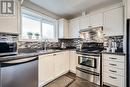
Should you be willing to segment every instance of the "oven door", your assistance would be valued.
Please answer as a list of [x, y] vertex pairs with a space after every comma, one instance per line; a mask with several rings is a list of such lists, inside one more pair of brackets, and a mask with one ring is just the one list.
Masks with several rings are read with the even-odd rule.
[[78, 56], [78, 64], [81, 65], [86, 66], [92, 68], [97, 68], [97, 60], [94, 58], [87, 56]]
[[100, 57], [93, 56], [79, 55], [78, 58], [78, 66], [76, 67], [80, 67], [80, 68], [88, 70], [99, 73], [100, 71]]

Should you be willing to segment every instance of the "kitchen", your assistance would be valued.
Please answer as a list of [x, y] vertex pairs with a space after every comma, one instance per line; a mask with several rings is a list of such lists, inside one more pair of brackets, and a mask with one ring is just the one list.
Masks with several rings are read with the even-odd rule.
[[93, 0], [67, 0], [5, 0], [1, 0], [0, 3], [0, 87], [130, 87], [129, 82], [130, 65], [129, 58], [129, 42], [129, 31], [130, 5], [130, 0]]

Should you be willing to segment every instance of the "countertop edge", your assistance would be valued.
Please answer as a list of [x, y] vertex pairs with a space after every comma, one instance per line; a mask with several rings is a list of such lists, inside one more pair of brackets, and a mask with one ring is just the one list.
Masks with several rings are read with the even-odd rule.
[[41, 55], [43, 55], [55, 53], [67, 51], [71, 51], [76, 49], [68, 49], [66, 50], [58, 50], [50, 52], [45, 52], [47, 53], [42, 52], [32, 53], [23, 53], [15, 55], [10, 56], [0, 57], [0, 62], [8, 61], [13, 60], [21, 59], [26, 58], [35, 57], [36, 56], [37, 57]]
[[[49, 52], [44, 52], [30, 53], [25, 53], [21, 54], [23, 53], [11, 56], [1, 57], [0, 58], [0, 62], [2, 62], [7, 61], [20, 59], [25, 58], [35, 57], [36, 56], [37, 57], [41, 55], [45, 55], [55, 53], [67, 51], [76, 51], [76, 49], [67, 49], [63, 50], [56, 50]], [[125, 56], [127, 54], [120, 52], [113, 53], [111, 52], [100, 52], [103, 54], [108, 54], [117, 55], [121, 55]]]
[[120, 52], [114, 52], [116, 53], [108, 52], [102, 52], [102, 54], [108, 54], [119, 55], [124, 55], [125, 56], [127, 54]]

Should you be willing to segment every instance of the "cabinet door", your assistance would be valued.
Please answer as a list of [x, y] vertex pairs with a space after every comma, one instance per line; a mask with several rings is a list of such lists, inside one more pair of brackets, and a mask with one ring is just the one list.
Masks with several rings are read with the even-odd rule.
[[80, 30], [83, 29], [85, 29], [89, 27], [90, 25], [90, 19], [89, 15], [84, 15], [86, 16], [81, 16], [80, 19]]
[[68, 36], [68, 21], [67, 20], [62, 18], [62, 19], [59, 20], [59, 38], [68, 38], [69, 34]]
[[91, 15], [90, 18], [90, 25], [93, 27], [103, 26], [103, 13], [96, 13], [98, 14]]
[[127, 0], [127, 17], [130, 18], [130, 0]]
[[111, 87], [115, 86], [114, 87], [116, 86], [117, 87], [126, 87], [125, 84], [125, 78], [126, 80], [125, 75], [125, 71], [126, 73], [125, 69], [126, 71], [125, 66], [125, 61], [124, 63], [125, 56], [116, 55], [110, 54], [103, 54], [102, 57], [102, 61], [103, 59], [102, 64], [103, 62], [102, 67], [102, 71], [103, 79], [103, 83], [107, 85], [114, 85]]
[[64, 58], [65, 68], [65, 72], [68, 72], [69, 70], [69, 51], [65, 51], [64, 54]]
[[54, 59], [52, 55], [53, 54], [48, 54], [50, 55], [43, 55], [39, 56], [39, 83], [40, 87], [41, 85], [45, 85], [46, 84], [54, 79]]
[[76, 73], [76, 58], [77, 60], [76, 56], [76, 52], [74, 51], [70, 51], [70, 57], [69, 55], [70, 59], [69, 57], [70, 61], [70, 71], [74, 73]]
[[69, 37], [72, 38], [78, 38], [79, 36], [79, 18], [76, 18], [69, 21]]
[[54, 57], [55, 65], [55, 76], [56, 78], [64, 74], [68, 71], [69, 71], [69, 56], [67, 55], [69, 55], [67, 51], [65, 52], [63, 52], [55, 53], [53, 57]]
[[20, 15], [19, 12], [20, 8], [19, 5], [19, 1], [15, 0], [15, 5], [14, 3], [15, 7], [15, 11], [14, 9], [15, 13], [14, 11], [15, 14], [12, 16], [0, 16], [0, 32], [9, 33], [18, 33], [18, 23], [19, 23], [18, 19], [19, 19], [18, 15]]
[[107, 36], [112, 36], [123, 35], [123, 20], [124, 22], [123, 17], [123, 7], [118, 8], [114, 9], [104, 12], [104, 34]]

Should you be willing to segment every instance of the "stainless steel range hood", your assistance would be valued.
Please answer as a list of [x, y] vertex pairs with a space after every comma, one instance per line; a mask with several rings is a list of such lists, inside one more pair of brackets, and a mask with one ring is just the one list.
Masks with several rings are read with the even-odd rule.
[[85, 42], [97, 42], [102, 43], [104, 39], [103, 32], [103, 26], [98, 26], [100, 27], [92, 27], [85, 29], [80, 30], [79, 32], [80, 34], [80, 38], [84, 39], [85, 40], [87, 41]]

